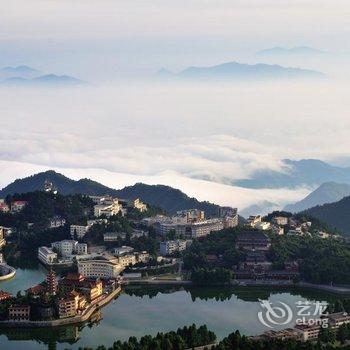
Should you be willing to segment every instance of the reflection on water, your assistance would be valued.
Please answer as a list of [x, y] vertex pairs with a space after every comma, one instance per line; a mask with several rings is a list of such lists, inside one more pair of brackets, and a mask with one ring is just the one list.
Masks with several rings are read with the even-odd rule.
[[[66, 349], [77, 349], [87, 347], [95, 348], [99, 345], [111, 346], [116, 339], [125, 340], [132, 336], [140, 337], [146, 334], [155, 334], [160, 331], [165, 332], [194, 323], [198, 325], [205, 324], [221, 338], [237, 329], [246, 334], [256, 334], [265, 331], [264, 327], [258, 322], [257, 314], [260, 309], [259, 300], [282, 301], [292, 306], [298, 301], [314, 300], [329, 301], [336, 298], [322, 293], [308, 292], [296, 289], [258, 288], [216, 288], [212, 287], [206, 288], [160, 287], [128, 286], [120, 296], [96, 314], [90, 322], [80, 325], [60, 327], [55, 329], [0, 329], [0, 349], [13, 350], [23, 348], [27, 350]], [[7, 290], [14, 294], [19, 290], [23, 290], [43, 280], [46, 272], [44, 268], [40, 267], [36, 269], [19, 269], [15, 279], [0, 283], [0, 289]]]

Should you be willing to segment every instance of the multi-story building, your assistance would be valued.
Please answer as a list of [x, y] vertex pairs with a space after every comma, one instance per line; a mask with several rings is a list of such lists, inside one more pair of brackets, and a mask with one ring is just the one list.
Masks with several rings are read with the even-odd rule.
[[350, 323], [350, 314], [349, 314], [345, 312], [337, 312], [339, 313], [335, 313], [328, 315], [328, 317], [329, 325], [333, 328], [339, 328], [341, 325]]
[[284, 228], [280, 226], [276, 225], [272, 225], [271, 228], [272, 232], [277, 235], [283, 235], [284, 233]]
[[55, 228], [61, 227], [65, 225], [67, 220], [59, 216], [54, 216], [54, 217], [50, 219], [49, 223], [49, 227], [50, 229]]
[[160, 251], [161, 255], [169, 255], [186, 250], [187, 246], [187, 241], [185, 240], [167, 240], [169, 241], [160, 242]]
[[271, 226], [272, 225], [268, 222], [260, 221], [262, 222], [259, 222], [254, 226], [256, 229], [266, 231], [264, 230], [269, 230]]
[[90, 226], [86, 225], [71, 225], [70, 228], [70, 234], [72, 239], [76, 238], [81, 239], [85, 236], [88, 231]]
[[242, 233], [237, 236], [236, 243], [236, 249], [253, 250], [258, 250], [265, 251], [269, 250], [269, 249], [271, 245], [269, 238], [264, 233], [260, 232], [245, 232], [247, 233]]
[[27, 201], [17, 200], [11, 202], [11, 212], [13, 213], [17, 213], [23, 210], [28, 203]]
[[211, 232], [218, 231], [224, 229], [224, 223], [223, 219], [215, 218], [214, 219], [210, 219], [200, 222], [196, 222], [191, 224], [191, 237], [194, 238], [198, 238], [206, 236]]
[[46, 278], [47, 292], [52, 295], [54, 295], [57, 293], [57, 289], [58, 283], [57, 285], [56, 275], [55, 273], [51, 268], [50, 271], [47, 273]]
[[251, 227], [255, 227], [255, 225], [262, 221], [262, 219], [261, 215], [252, 215], [247, 219], [247, 223], [246, 225]]
[[118, 259], [118, 263], [124, 268], [128, 266], [135, 265], [137, 263], [136, 256], [133, 254], [124, 254], [126, 255], [119, 256]]
[[205, 220], [205, 215], [204, 211], [197, 209], [187, 209], [189, 210], [185, 210], [177, 211], [176, 216], [176, 217], [183, 218], [184, 218], [185, 222], [190, 223], [190, 222], [201, 221]]
[[75, 248], [78, 242], [74, 240], [64, 240], [60, 241], [54, 242], [51, 244], [51, 247], [57, 251], [61, 256], [66, 257], [71, 256], [75, 250]]
[[147, 211], [147, 205], [144, 203], [138, 198], [135, 199], [127, 200], [128, 207], [136, 209], [140, 211], [140, 212], [144, 212]]
[[60, 299], [58, 302], [58, 311], [59, 317], [60, 319], [64, 318], [73, 317], [77, 314], [79, 298], [79, 296], [75, 294], [71, 293], [70, 295], [65, 298]]
[[42, 262], [47, 265], [51, 265], [57, 262], [57, 253], [55, 253], [52, 249], [45, 246], [43, 246], [38, 248], [38, 259]]
[[273, 216], [272, 222], [275, 223], [275, 224], [280, 226], [284, 226], [288, 225], [288, 217], [279, 216], [275, 216], [274, 218]]
[[117, 257], [133, 252], [134, 250], [134, 248], [127, 246], [122, 246], [120, 247], [114, 248], [114, 255], [119, 256]]
[[147, 263], [148, 262], [150, 258], [150, 254], [146, 251], [141, 251], [143, 252], [136, 252], [135, 254], [137, 262]]
[[83, 255], [87, 254], [88, 250], [87, 248], [88, 248], [86, 243], [79, 243], [78, 241], [72, 240], [61, 240], [63, 241], [52, 242], [51, 247], [57, 251], [61, 256], [65, 257], [69, 257], [73, 255], [74, 254]]
[[0, 212], [7, 213], [5, 212], [9, 212], [9, 210], [10, 210], [8, 205], [6, 203], [4, 199], [0, 199]]
[[111, 202], [105, 202], [101, 204], [98, 204], [94, 206], [94, 216], [96, 217], [100, 217], [103, 215], [107, 216], [105, 217], [109, 217], [115, 215], [117, 215], [122, 209], [122, 205], [117, 201], [119, 200], [114, 200], [110, 203]]
[[90, 303], [95, 300], [100, 296], [103, 294], [103, 285], [101, 280], [98, 280], [94, 281], [84, 281], [79, 287], [79, 291], [82, 292], [86, 299]]
[[319, 325], [311, 325], [313, 326], [307, 325], [297, 325], [296, 327], [295, 325], [295, 330], [297, 330], [301, 335], [302, 342], [303, 341], [310, 341], [317, 340], [320, 332], [321, 326]]
[[5, 291], [0, 290], [0, 301], [3, 301], [11, 298], [12, 296], [11, 294]]
[[4, 246], [6, 245], [6, 241], [4, 235], [4, 231], [3, 227], [0, 226], [0, 249]]
[[115, 242], [121, 239], [125, 239], [126, 237], [126, 233], [122, 232], [107, 232], [103, 234], [104, 240], [104, 242]]
[[112, 279], [117, 277], [123, 269], [117, 260], [103, 259], [94, 259], [92, 260], [80, 260], [78, 263], [78, 272], [82, 275], [88, 278]]
[[18, 321], [26, 321], [30, 319], [30, 306], [26, 305], [12, 305], [8, 308], [9, 320]]

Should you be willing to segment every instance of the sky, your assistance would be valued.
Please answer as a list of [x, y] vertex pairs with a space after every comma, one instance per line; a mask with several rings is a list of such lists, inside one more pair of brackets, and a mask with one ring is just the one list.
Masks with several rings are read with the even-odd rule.
[[[343, 165], [350, 165], [348, 154], [350, 122], [348, 115], [350, 102], [348, 96], [350, 75], [348, 70], [350, 5], [348, 1], [298, 0], [291, 1], [241, 0], [177, 0], [122, 1], [116, 0], [12, 0], [3, 2], [0, 14], [0, 68], [5, 66], [28, 65], [45, 73], [68, 74], [90, 82], [88, 86], [71, 88], [0, 87], [0, 176], [0, 186], [5, 186], [10, 181], [51, 167], [74, 178], [87, 176], [116, 188], [142, 181], [150, 184], [161, 183], [180, 188], [192, 196], [242, 208], [266, 200], [282, 205], [302, 198], [314, 188], [263, 190], [247, 190], [232, 185], [234, 180], [249, 177], [258, 169], [281, 170], [282, 159], [316, 158]], [[153, 80], [153, 74], [163, 67], [177, 72], [189, 66], [206, 66], [235, 61], [252, 64], [260, 62], [320, 70], [328, 76], [324, 81], [293, 82], [207, 83], [172, 83]], [[308, 46], [324, 51], [323, 55], [290, 57], [260, 57], [257, 51], [276, 46]]]

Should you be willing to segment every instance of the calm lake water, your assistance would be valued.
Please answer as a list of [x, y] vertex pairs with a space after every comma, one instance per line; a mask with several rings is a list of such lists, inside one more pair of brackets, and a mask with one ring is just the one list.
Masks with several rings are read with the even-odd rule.
[[[159, 331], [175, 330], [180, 327], [194, 323], [198, 325], [205, 324], [221, 338], [238, 329], [243, 333], [248, 335], [260, 333], [268, 329], [259, 322], [257, 314], [261, 309], [259, 299], [274, 302], [285, 302], [295, 310], [297, 301], [329, 301], [330, 297], [323, 294], [297, 291], [253, 289], [213, 288], [193, 288], [184, 290], [183, 288], [128, 288], [115, 300], [95, 315], [94, 323], [77, 326], [62, 327], [53, 331], [40, 329], [33, 330], [23, 329], [7, 329], [0, 330], [0, 350], [13, 350], [24, 349], [29, 350], [52, 349], [77, 349], [84, 346], [95, 347], [99, 345], [111, 346], [115, 340], [120, 339], [124, 340], [131, 336], [139, 337], [148, 334], [155, 334]], [[45, 276], [45, 268], [19, 269], [14, 279], [4, 282], [0, 282], [0, 289], [15, 293], [43, 280]], [[287, 324], [279, 328], [287, 328]]]

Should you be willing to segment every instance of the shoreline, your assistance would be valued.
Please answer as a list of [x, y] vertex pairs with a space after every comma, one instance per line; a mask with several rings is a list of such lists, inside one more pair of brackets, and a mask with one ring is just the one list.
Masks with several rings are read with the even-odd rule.
[[15, 276], [16, 272], [16, 270], [15, 268], [4, 263], [3, 262], [0, 266], [1, 271], [6, 271], [8, 272], [4, 275], [1, 275], [0, 278], [0, 282], [5, 281], [11, 279]]
[[[222, 285], [213, 285], [209, 287], [242, 287], [240, 288], [249, 287], [271, 287], [290, 288], [294, 288], [311, 289], [338, 295], [350, 295], [350, 287], [342, 287], [327, 285], [314, 284], [306, 282], [301, 282], [295, 283], [287, 281], [252, 281], [244, 281], [238, 282]], [[127, 281], [123, 284], [133, 286], [133, 285], [158, 286], [193, 286], [202, 287], [199, 285], [195, 285], [192, 281], [188, 280], [155, 280], [150, 279], [146, 280], [133, 280]]]
[[81, 315], [77, 315], [73, 317], [61, 319], [57, 319], [45, 321], [14, 321], [10, 320], [0, 321], [0, 328], [53, 328], [67, 325], [80, 324], [85, 322], [89, 320], [94, 313], [96, 311], [105, 306], [113, 300], [116, 296], [120, 294], [122, 290], [120, 285], [119, 287], [109, 294], [103, 299], [95, 304], [88, 307]]

